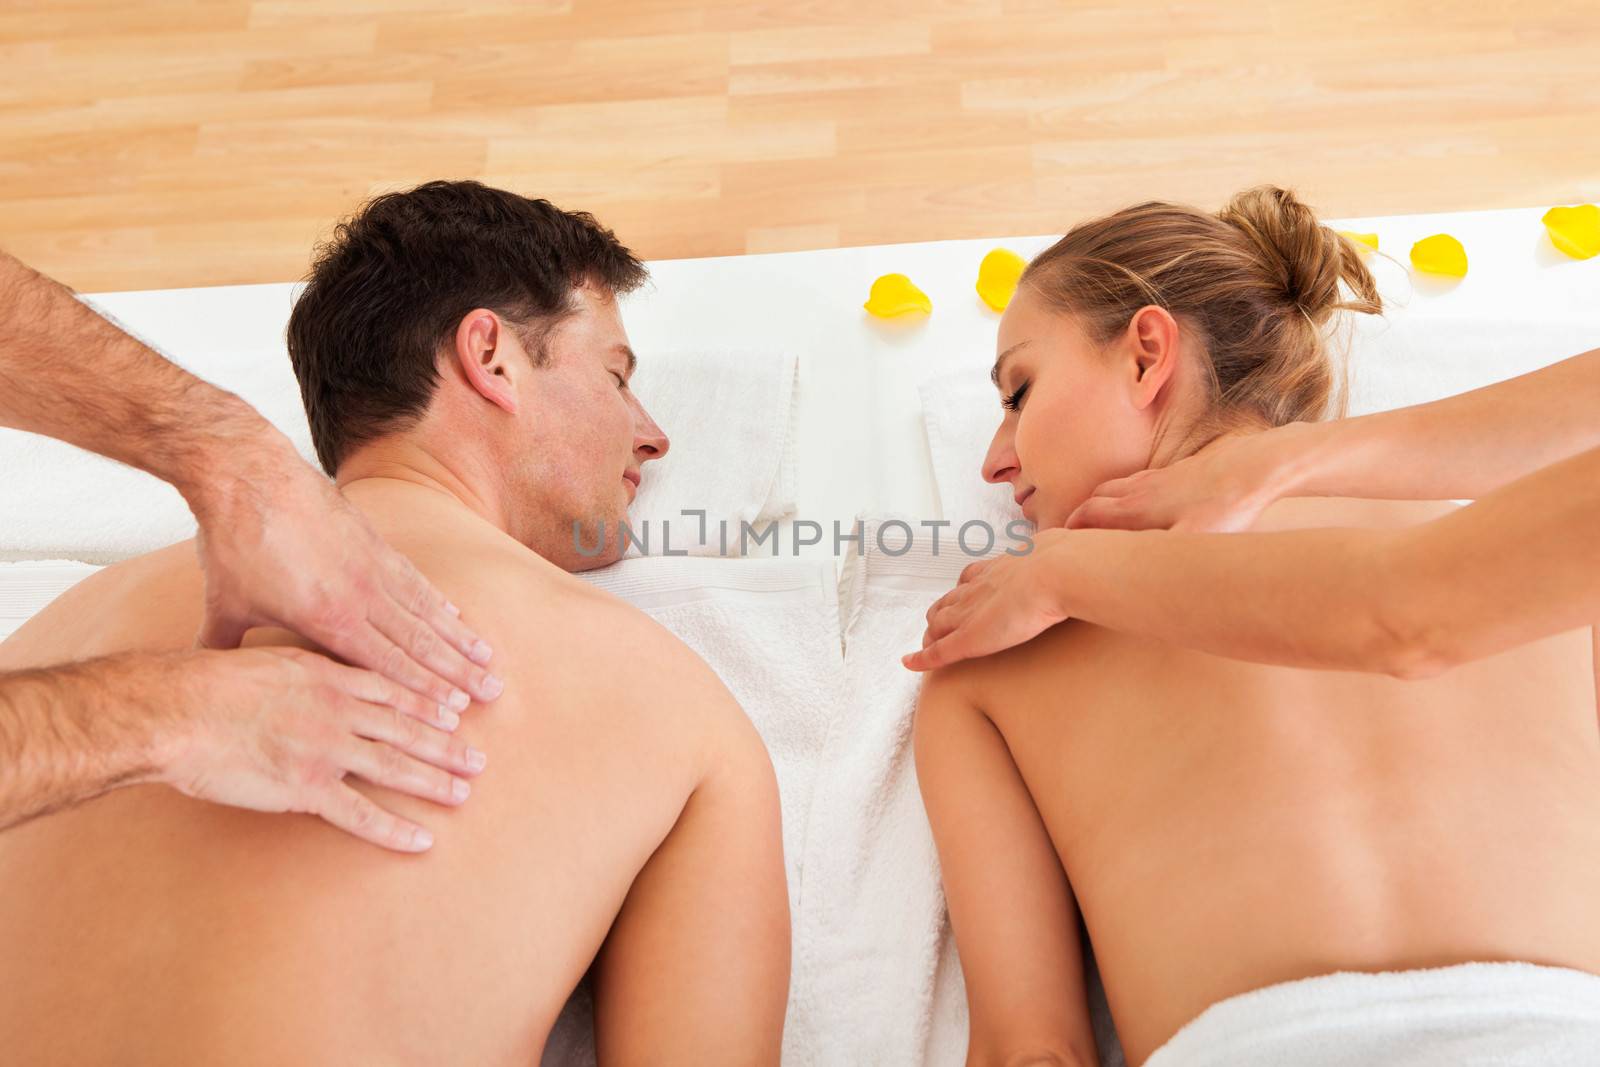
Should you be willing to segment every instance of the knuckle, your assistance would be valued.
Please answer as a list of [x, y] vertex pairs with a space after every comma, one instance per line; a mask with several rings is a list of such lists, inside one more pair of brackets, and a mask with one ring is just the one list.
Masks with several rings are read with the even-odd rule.
[[413, 657], [419, 660], [427, 660], [432, 658], [439, 652], [440, 646], [439, 640], [431, 630], [424, 628], [419, 628], [413, 632], [409, 643]]
[[377, 760], [380, 775], [387, 781], [394, 781], [403, 777], [406, 769], [406, 763], [398, 749], [386, 745], [379, 748]]
[[396, 678], [404, 673], [410, 662], [410, 658], [399, 645], [390, 644], [380, 658], [380, 668], [382, 673], [391, 678]]
[[352, 802], [349, 818], [350, 827], [358, 831], [366, 831], [372, 829], [378, 820], [379, 814], [377, 809], [371, 802], [359, 797]]

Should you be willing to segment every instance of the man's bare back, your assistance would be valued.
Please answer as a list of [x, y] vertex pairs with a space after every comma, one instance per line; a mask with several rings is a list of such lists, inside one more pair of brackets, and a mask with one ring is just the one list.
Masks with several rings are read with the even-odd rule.
[[[557, 568], [433, 489], [372, 479], [349, 493], [392, 545], [409, 556], [495, 647], [506, 695], [465, 713], [459, 733], [490, 756], [469, 803], [455, 811], [382, 790], [384, 806], [434, 827], [437, 843], [426, 855], [398, 856], [367, 847], [310, 817], [252, 813], [205, 804], [160, 787], [134, 787], [11, 831], [0, 845], [0, 1047], [21, 1063], [535, 1063], [552, 1021], [595, 957], [596, 1018], [602, 1061], [637, 1059], [719, 1062], [725, 1057], [776, 1062], [788, 973], [788, 929], [775, 782], [759, 736], [712, 672], [677, 640], [640, 613]], [[191, 643], [200, 615], [200, 579], [187, 543], [107, 569], [60, 598], [0, 648], [0, 667], [14, 668], [123, 650], [177, 648]], [[289, 643], [288, 634], [255, 632], [250, 643]]]
[[[1068, 622], [1015, 649], [939, 672], [925, 692], [917, 726], [919, 773], [935, 825], [977, 1028], [981, 1021], [1022, 1030], [1080, 994], [1074, 903], [1084, 916], [1129, 1062], [1139, 1064], [1192, 1017], [1226, 997], [1279, 982], [1336, 971], [1420, 968], [1472, 960], [1521, 960], [1600, 972], [1600, 864], [1600, 756], [1590, 631], [1577, 631], [1423, 681], [1249, 665]], [[1307, 500], [1283, 502], [1259, 526], [1394, 525], [1422, 520], [1436, 505]], [[1019, 774], [1026, 789], [996, 797], [981, 787]]]

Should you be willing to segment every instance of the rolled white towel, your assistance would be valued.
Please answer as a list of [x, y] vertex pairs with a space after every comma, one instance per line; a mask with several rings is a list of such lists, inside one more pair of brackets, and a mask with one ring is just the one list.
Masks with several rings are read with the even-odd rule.
[[1337, 973], [1269, 986], [1224, 1000], [1209, 1007], [1147, 1059], [1145, 1067], [1372, 1067], [1591, 1067], [1600, 1061], [1600, 976], [1571, 969], [1499, 961], [1385, 973]]

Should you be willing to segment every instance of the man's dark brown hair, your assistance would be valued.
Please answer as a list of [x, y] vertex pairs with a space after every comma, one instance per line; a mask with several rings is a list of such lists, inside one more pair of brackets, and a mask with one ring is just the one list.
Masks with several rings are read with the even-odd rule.
[[647, 277], [641, 262], [588, 213], [562, 211], [543, 199], [531, 199], [469, 181], [434, 181], [408, 191], [381, 195], [338, 226], [332, 240], [319, 248], [310, 278], [289, 319], [287, 342], [319, 460], [330, 475], [353, 447], [413, 423], [426, 409], [438, 381], [437, 356], [468, 311], [481, 307], [493, 310], [514, 327], [536, 366], [548, 358], [543, 342], [551, 327], [571, 310], [573, 289], [588, 283], [618, 294], [636, 289]]

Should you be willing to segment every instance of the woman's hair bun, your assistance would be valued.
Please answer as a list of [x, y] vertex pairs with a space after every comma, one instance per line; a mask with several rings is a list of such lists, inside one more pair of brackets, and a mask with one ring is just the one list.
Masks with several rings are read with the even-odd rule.
[[[1263, 184], [1236, 194], [1217, 216], [1242, 232], [1257, 251], [1260, 262], [1272, 284], [1282, 291], [1287, 302], [1299, 308], [1314, 323], [1321, 326], [1335, 310], [1342, 308], [1370, 313], [1381, 313], [1381, 302], [1373, 277], [1351, 242], [1319, 222], [1312, 210], [1287, 189]], [[1342, 280], [1356, 298], [1346, 301], [1339, 287]]]

